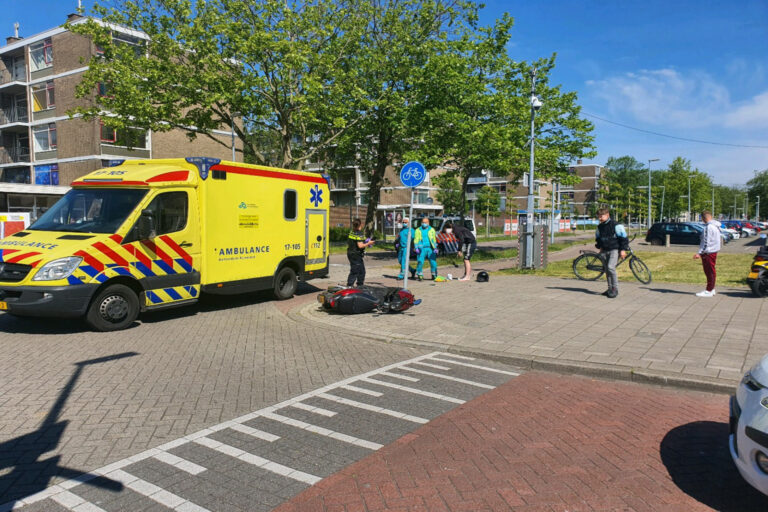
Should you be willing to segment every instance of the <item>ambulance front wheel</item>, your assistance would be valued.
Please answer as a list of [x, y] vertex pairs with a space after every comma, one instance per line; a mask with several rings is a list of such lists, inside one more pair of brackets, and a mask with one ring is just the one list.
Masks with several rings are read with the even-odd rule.
[[274, 292], [275, 297], [279, 300], [285, 300], [294, 296], [298, 286], [297, 273], [290, 267], [283, 267], [277, 274], [275, 279]]
[[95, 330], [103, 332], [120, 330], [126, 328], [136, 320], [139, 312], [139, 301], [137, 295], [130, 287], [119, 284], [115, 284], [106, 287], [95, 296], [86, 314], [86, 323]]

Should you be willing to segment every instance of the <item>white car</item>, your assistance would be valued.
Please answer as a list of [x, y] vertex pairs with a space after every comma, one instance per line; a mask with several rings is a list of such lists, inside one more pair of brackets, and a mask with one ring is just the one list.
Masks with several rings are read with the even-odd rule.
[[736, 229], [728, 228], [723, 226], [719, 229], [721, 229], [721, 231], [725, 231], [731, 234], [734, 240], [739, 239], [741, 235], [740, 235], [739, 231], [735, 230]]
[[768, 495], [768, 354], [745, 375], [737, 389], [736, 395], [731, 397], [730, 404], [730, 429], [729, 442], [731, 456], [739, 472], [748, 483], [764, 494]]

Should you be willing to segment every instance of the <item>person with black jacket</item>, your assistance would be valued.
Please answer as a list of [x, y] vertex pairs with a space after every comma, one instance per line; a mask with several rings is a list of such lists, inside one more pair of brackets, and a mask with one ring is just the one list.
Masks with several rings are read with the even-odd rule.
[[618, 294], [618, 281], [616, 269], [619, 256], [623, 259], [626, 258], [627, 252], [629, 248], [629, 242], [626, 231], [623, 225], [615, 221], [610, 218], [610, 210], [606, 208], [602, 208], [598, 210], [598, 219], [600, 222], [596, 230], [596, 247], [599, 249], [605, 260], [607, 269], [606, 274], [608, 289], [602, 294], [610, 298], [615, 298]]
[[473, 233], [466, 227], [459, 223], [452, 225], [448, 223], [445, 228], [445, 232], [450, 233], [452, 232], [457, 239], [459, 244], [458, 256], [464, 258], [464, 276], [458, 281], [469, 281], [471, 278], [471, 265], [470, 260], [477, 247], [476, 239]]
[[374, 244], [373, 240], [367, 239], [361, 230], [362, 224], [361, 219], [354, 219], [352, 223], [352, 229], [348, 236], [348, 241], [347, 256], [350, 263], [350, 271], [347, 281], [347, 287], [352, 287], [357, 280], [357, 286], [363, 286], [366, 272], [363, 259], [366, 248]]

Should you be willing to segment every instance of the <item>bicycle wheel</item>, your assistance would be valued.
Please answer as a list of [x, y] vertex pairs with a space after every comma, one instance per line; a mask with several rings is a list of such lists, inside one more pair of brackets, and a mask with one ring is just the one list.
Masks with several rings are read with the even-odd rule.
[[581, 255], [574, 260], [572, 265], [574, 273], [580, 280], [594, 281], [600, 278], [605, 272], [603, 259], [598, 253], [588, 252]]
[[630, 260], [629, 263], [630, 268], [637, 280], [644, 284], [649, 284], [652, 279], [651, 273], [646, 264], [640, 259], [633, 255]]

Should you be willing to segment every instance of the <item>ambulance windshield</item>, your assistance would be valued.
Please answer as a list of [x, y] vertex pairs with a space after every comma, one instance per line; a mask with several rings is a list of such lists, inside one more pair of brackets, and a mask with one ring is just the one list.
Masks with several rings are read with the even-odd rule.
[[100, 233], [115, 233], [128, 216], [147, 193], [147, 189], [113, 188], [93, 188], [89, 189], [72, 189], [48, 210], [33, 224], [27, 229], [31, 230]]

